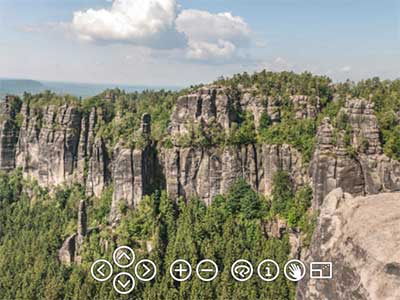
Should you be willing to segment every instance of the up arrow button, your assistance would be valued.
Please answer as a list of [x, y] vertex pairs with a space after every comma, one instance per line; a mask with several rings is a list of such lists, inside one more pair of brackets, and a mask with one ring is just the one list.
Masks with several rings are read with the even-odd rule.
[[135, 259], [135, 255], [134, 251], [130, 248], [126, 246], [120, 246], [114, 251], [113, 256], [113, 260], [116, 265], [121, 268], [128, 268], [134, 263]]

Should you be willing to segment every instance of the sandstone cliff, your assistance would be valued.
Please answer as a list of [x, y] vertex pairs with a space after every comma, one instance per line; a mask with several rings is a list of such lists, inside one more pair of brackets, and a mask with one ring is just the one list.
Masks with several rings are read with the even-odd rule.
[[342, 299], [379, 300], [394, 300], [400, 298], [400, 253], [399, 249], [400, 239], [400, 193], [384, 193], [372, 196], [354, 198], [340, 188], [334, 190], [325, 198], [318, 221], [309, 252], [308, 262], [317, 261], [333, 262], [333, 280], [327, 280], [310, 279], [308, 275], [298, 284], [296, 300]]
[[[134, 208], [145, 194], [149, 194], [155, 189], [166, 189], [172, 198], [198, 196], [208, 205], [216, 194], [225, 193], [234, 180], [240, 177], [245, 178], [255, 190], [265, 195], [271, 192], [273, 175], [279, 168], [289, 172], [294, 187], [310, 184], [314, 191], [313, 209], [318, 209], [329, 192], [338, 187], [355, 196], [400, 190], [400, 163], [383, 154], [379, 128], [373, 105], [370, 101], [362, 99], [349, 99], [339, 112], [341, 123], [334, 126], [329, 118], [323, 119], [316, 134], [315, 150], [310, 165], [303, 161], [302, 155], [293, 145], [260, 143], [256, 141], [238, 145], [212, 144], [207, 146], [184, 145], [179, 142], [185, 135], [190, 135], [196, 126], [215, 133], [228, 135], [245, 113], [250, 114], [257, 132], [263, 119], [267, 118], [271, 124], [280, 124], [283, 105], [293, 108], [293, 119], [316, 121], [323, 109], [320, 98], [294, 94], [288, 98], [264, 96], [255, 88], [234, 91], [222, 86], [205, 86], [178, 98], [171, 115], [168, 134], [172, 141], [170, 147], [162, 147], [160, 141], [151, 141], [151, 116], [146, 114], [142, 116], [140, 128], [135, 137], [142, 140], [141, 146], [132, 147], [123, 140], [113, 144], [97, 132], [100, 125], [122, 117], [118, 114], [113, 117], [106, 115], [102, 107], [93, 107], [88, 111], [83, 111], [77, 104], [66, 102], [62, 105], [31, 103], [28, 99], [17, 111], [9, 106], [10, 99], [6, 99], [1, 108], [0, 141], [0, 169], [7, 171], [17, 168], [22, 168], [24, 176], [37, 180], [40, 185], [48, 187], [75, 182], [79, 182], [85, 186], [87, 195], [99, 197], [107, 185], [113, 184], [114, 192], [110, 218], [111, 222], [118, 221], [120, 205]], [[116, 97], [107, 95], [105, 100], [114, 104]], [[16, 121], [17, 113], [22, 121], [19, 126]]]
[[400, 190], [400, 163], [387, 157], [382, 151], [377, 120], [371, 102], [360, 99], [352, 99], [347, 101], [345, 106], [339, 113], [346, 128], [347, 132], [343, 129], [334, 129], [329, 118], [325, 118], [322, 122], [317, 134], [316, 150], [309, 170], [314, 190], [314, 209], [318, 209], [326, 195], [334, 189], [340, 187], [346, 192], [355, 195], [363, 195]]

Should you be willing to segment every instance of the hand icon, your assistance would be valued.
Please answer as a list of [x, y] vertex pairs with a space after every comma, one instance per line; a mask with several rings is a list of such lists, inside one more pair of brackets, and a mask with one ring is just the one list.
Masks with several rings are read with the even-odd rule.
[[289, 274], [297, 281], [301, 279], [302, 279], [302, 271], [299, 265], [292, 263], [289, 267], [290, 272]]
[[284, 268], [284, 273], [287, 279], [294, 282], [300, 281], [305, 275], [306, 271], [305, 264], [300, 261], [296, 259], [293, 259], [286, 263], [286, 264]]

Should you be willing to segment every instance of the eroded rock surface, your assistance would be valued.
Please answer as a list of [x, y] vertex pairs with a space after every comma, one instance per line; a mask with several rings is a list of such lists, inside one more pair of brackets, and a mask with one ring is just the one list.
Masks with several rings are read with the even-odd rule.
[[323, 120], [317, 134], [317, 142], [309, 172], [313, 184], [314, 194], [313, 208], [318, 209], [326, 195], [335, 188], [341, 187], [346, 192], [355, 196], [381, 193], [386, 192], [400, 191], [400, 162], [392, 159], [383, 154], [379, 134], [378, 122], [371, 102], [361, 99], [352, 99], [347, 101], [346, 105], [340, 112], [342, 121], [347, 127], [348, 133], [343, 129], [335, 131], [328, 117]]
[[400, 193], [385, 193], [364, 197], [353, 198], [350, 194], [344, 193], [342, 189], [335, 189], [324, 200], [316, 229], [312, 241], [307, 262], [318, 262], [322, 261], [333, 262], [333, 280], [321, 280], [311, 279], [307, 276], [298, 285], [296, 300], [319, 300], [323, 299], [336, 300], [356, 299], [361, 300], [395, 300], [400, 299], [400, 253], [399, 249], [400, 241]]
[[[283, 102], [292, 106], [295, 120], [316, 119], [322, 110], [321, 99], [304, 95], [293, 95], [283, 99], [279, 96], [263, 96], [256, 87], [234, 91], [222, 86], [205, 86], [179, 98], [171, 115], [169, 131], [173, 145], [169, 147], [160, 147], [150, 140], [151, 130], [151, 117], [147, 114], [142, 116], [140, 133], [143, 146], [129, 147], [125, 141], [117, 141], [116, 145], [99, 134], [98, 129], [103, 124], [111, 121], [101, 107], [93, 107], [89, 113], [72, 104], [56, 105], [39, 105], [25, 100], [19, 112], [13, 110], [9, 104], [9, 99], [2, 104], [0, 121], [0, 170], [9, 171], [17, 167], [22, 169], [24, 176], [37, 180], [41, 186], [49, 187], [79, 182], [85, 187], [87, 195], [99, 197], [107, 186], [113, 184], [114, 192], [110, 220], [118, 220], [118, 210], [121, 204], [133, 209], [143, 197], [156, 189], [166, 188], [171, 198], [199, 196], [208, 205], [217, 194], [225, 193], [233, 182], [241, 177], [247, 180], [255, 190], [265, 195], [271, 192], [273, 176], [278, 169], [289, 171], [294, 188], [310, 183], [314, 191], [313, 209], [317, 210], [328, 193], [338, 187], [355, 196], [400, 190], [400, 163], [383, 154], [377, 119], [372, 102], [362, 99], [348, 99], [345, 106], [340, 111], [342, 127], [334, 128], [328, 118], [323, 120], [317, 133], [315, 149], [310, 167], [303, 163], [301, 154], [292, 146], [286, 144], [280, 145], [252, 144], [236, 146], [184, 146], [177, 142], [179, 138], [190, 133], [194, 126], [210, 127], [219, 132], [228, 134], [246, 111], [253, 119], [257, 131], [263, 117], [267, 117], [270, 124], [281, 123], [281, 107]], [[109, 93], [104, 96], [107, 101], [115, 102], [115, 95]], [[15, 117], [18, 112], [22, 123], [17, 126]], [[122, 118], [117, 114], [116, 119]]]
[[273, 177], [276, 171], [281, 169], [288, 171], [292, 178], [295, 186], [301, 186], [305, 184], [306, 178], [306, 171], [302, 166], [300, 154], [289, 145], [264, 145], [260, 146], [252, 145], [244, 145], [235, 147], [228, 147], [224, 149], [218, 148], [210, 148], [206, 149], [193, 147], [185, 148], [173, 147], [175, 148], [163, 150], [163, 158], [166, 180], [166, 187], [169, 194], [173, 199], [179, 196], [189, 198], [193, 196], [199, 196], [206, 204], [210, 204], [212, 200], [216, 195], [226, 193], [232, 184], [239, 178], [243, 178], [248, 181], [253, 188], [263, 194], [267, 195], [271, 193]]

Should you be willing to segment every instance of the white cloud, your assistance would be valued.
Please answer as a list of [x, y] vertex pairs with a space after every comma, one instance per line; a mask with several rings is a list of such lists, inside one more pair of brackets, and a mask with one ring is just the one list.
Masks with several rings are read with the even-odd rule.
[[70, 27], [81, 40], [100, 43], [128, 43], [140, 46], [145, 46], [155, 49], [161, 49], [184, 48], [187, 58], [194, 60], [209, 61], [225, 61], [241, 57], [241, 50], [249, 47], [252, 43], [252, 32], [249, 26], [241, 17], [235, 16], [228, 12], [215, 14], [206, 11], [196, 10], [181, 10], [175, 0], [114, 0], [110, 9], [88, 10], [75, 12]]
[[232, 42], [220, 39], [216, 42], [199, 41], [193, 40], [189, 40], [188, 45], [187, 53], [187, 57], [192, 59], [199, 60], [219, 59], [226, 60], [231, 58], [235, 53], [237, 49], [235, 45]]
[[251, 30], [248, 24], [240, 17], [234, 16], [230, 13], [223, 13], [213, 14], [207, 11], [193, 10], [183, 10], [179, 15], [176, 21], [177, 30], [185, 34], [188, 40], [188, 50], [187, 54], [189, 58], [202, 60], [215, 59], [231, 59], [237, 52], [241, 48], [248, 47], [251, 43]]
[[277, 57], [271, 61], [263, 61], [259, 66], [260, 69], [265, 69], [271, 71], [277, 72], [284, 71], [296, 71], [297, 68], [283, 57]]
[[350, 72], [352, 68], [350, 67], [352, 66], [344, 66], [340, 68], [339, 71], [342, 72], [346, 73]]
[[92, 41], [109, 43], [116, 42], [122, 42], [148, 46], [154, 48], [168, 48], [181, 47], [184, 43], [184, 36], [175, 30], [175, 22], [177, 15], [178, 8], [175, 0], [115, 0], [110, 9], [103, 9], [97, 10], [91, 9], [75, 12], [73, 18], [71, 26], [80, 39], [87, 41]]

